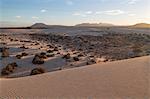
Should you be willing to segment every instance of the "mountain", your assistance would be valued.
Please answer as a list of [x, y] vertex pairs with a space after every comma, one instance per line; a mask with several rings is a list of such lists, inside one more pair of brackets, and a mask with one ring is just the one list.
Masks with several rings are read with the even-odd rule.
[[144, 23], [140, 23], [136, 24], [130, 27], [137, 28], [150, 28], [150, 24]]
[[36, 23], [31, 26], [30, 27], [30, 28], [35, 29], [44, 29], [49, 28], [49, 26], [43, 23]]
[[113, 24], [103, 23], [80, 23], [82, 24], [78, 24], [75, 26], [84, 27], [106, 27], [109, 26], [107, 27], [111, 26], [115, 26]]

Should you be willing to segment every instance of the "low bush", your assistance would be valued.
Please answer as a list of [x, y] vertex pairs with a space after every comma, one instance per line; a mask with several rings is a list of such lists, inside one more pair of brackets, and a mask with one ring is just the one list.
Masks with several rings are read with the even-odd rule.
[[8, 48], [2, 48], [2, 57], [9, 57], [9, 52]]
[[48, 50], [47, 53], [53, 53], [53, 50]]
[[22, 57], [22, 55], [16, 55], [17, 60], [18, 59], [21, 59]]
[[54, 54], [49, 54], [45, 56], [49, 57], [54, 57], [56, 55]]
[[28, 54], [24, 52], [23, 54], [22, 52], [22, 56], [27, 56]]
[[5, 68], [2, 69], [1, 74], [3, 76], [9, 75], [9, 74], [13, 73], [16, 68], [17, 67], [18, 67], [17, 63], [15, 62], [13, 63], [8, 64]]
[[30, 74], [31, 75], [35, 75], [45, 73], [45, 69], [41, 68], [36, 68], [32, 70]]
[[39, 55], [35, 55], [35, 56], [32, 61], [33, 64], [44, 64], [44, 62], [43, 58]]
[[72, 58], [76, 61], [79, 61], [79, 58], [78, 57], [74, 57]]
[[61, 58], [67, 59], [70, 59], [71, 57], [69, 53], [65, 55]]

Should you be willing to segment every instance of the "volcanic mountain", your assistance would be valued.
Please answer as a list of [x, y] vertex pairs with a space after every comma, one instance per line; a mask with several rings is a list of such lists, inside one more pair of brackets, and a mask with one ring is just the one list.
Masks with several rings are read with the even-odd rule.
[[31, 26], [29, 27], [33, 29], [36, 28], [34, 29], [39, 28], [37, 29], [49, 28], [49, 26], [43, 23], [36, 23]]

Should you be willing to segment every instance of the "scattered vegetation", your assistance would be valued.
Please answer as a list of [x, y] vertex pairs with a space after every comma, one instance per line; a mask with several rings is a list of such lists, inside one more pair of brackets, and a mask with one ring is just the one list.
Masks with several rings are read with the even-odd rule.
[[77, 57], [73, 57], [74, 61], [79, 61], [79, 58]]
[[4, 47], [4, 48], [1, 49], [2, 53], [2, 57], [9, 57], [9, 49]]
[[41, 56], [41, 55], [36, 54], [32, 61], [33, 64], [44, 64], [44, 60]]
[[24, 52], [23, 54], [22, 52], [22, 56], [27, 56], [28, 54]]
[[41, 74], [46, 72], [45, 69], [41, 68], [36, 68], [32, 70], [30, 74], [30, 75], [34, 75]]
[[53, 50], [48, 50], [47, 53], [53, 53]]
[[54, 57], [56, 55], [54, 54], [47, 54], [47, 57]]
[[2, 69], [1, 74], [3, 76], [9, 75], [9, 74], [13, 73], [16, 68], [17, 67], [18, 67], [17, 63], [15, 62], [13, 63], [8, 64], [5, 68]]
[[27, 56], [28, 54], [24, 52], [24, 53], [16, 55], [17, 60], [18, 59], [20, 59], [24, 56]]
[[21, 59], [22, 57], [22, 55], [16, 55], [17, 60], [18, 59]]
[[25, 49], [28, 49], [28, 47], [25, 47], [24, 45], [19, 48]]
[[58, 51], [59, 50], [57, 46], [56, 48], [55, 46], [54, 51]]
[[65, 55], [61, 58], [67, 59], [70, 59], [71, 57], [69, 53]]

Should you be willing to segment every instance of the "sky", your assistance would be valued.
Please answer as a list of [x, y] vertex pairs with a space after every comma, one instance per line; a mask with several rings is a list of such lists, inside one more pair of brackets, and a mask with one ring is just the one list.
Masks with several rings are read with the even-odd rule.
[[27, 26], [31, 25], [35, 23], [43, 23], [51, 25], [68, 25], [68, 26], [77, 24], [82, 23], [109, 23], [117, 25], [131, 25], [137, 23], [150, 23], [150, 0], [0, 0], [0, 25], [1, 27], [10, 26]]

